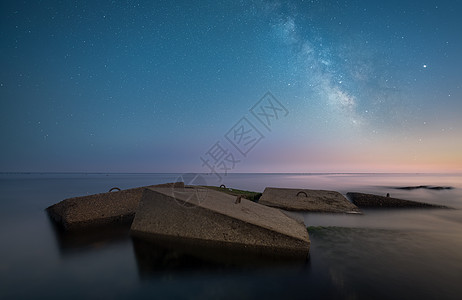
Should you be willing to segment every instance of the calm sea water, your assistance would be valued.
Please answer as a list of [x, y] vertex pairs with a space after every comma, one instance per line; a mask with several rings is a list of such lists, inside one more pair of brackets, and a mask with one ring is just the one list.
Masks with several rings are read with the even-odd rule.
[[[313, 214], [291, 213], [296, 218], [302, 219], [309, 228], [311, 243], [311, 258], [305, 262], [290, 263], [267, 261], [249, 257], [228, 259], [224, 254], [221, 260], [209, 255], [196, 256], [158, 246], [146, 245], [130, 238], [128, 231], [123, 228], [77, 236], [64, 235], [54, 229], [43, 209], [68, 197], [104, 192], [113, 187], [128, 188], [174, 181], [180, 174], [0, 174], [0, 298], [126, 298], [130, 297], [171, 299], [186, 298], [292, 299], [323, 298], [354, 299], [460, 299], [462, 292], [462, 175], [430, 174], [234, 174], [226, 176], [224, 182], [227, 187], [261, 191], [267, 186], [337, 190], [342, 193], [353, 192], [389, 193], [394, 197], [446, 205], [456, 209], [431, 209], [365, 210], [363, 215]], [[398, 190], [393, 187], [417, 185], [453, 186], [452, 190]], [[204, 176], [207, 183], [214, 184], [214, 176]]]

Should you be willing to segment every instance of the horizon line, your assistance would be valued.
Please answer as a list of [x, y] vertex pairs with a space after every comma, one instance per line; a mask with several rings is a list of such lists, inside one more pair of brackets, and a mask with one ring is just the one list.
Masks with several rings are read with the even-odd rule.
[[[284, 174], [301, 175], [344, 174], [462, 174], [462, 171], [449, 171], [447, 172], [228, 172], [227, 174], [223, 173], [216, 173], [225, 176], [229, 175], [250, 174]], [[90, 172], [80, 171], [9, 171], [3, 172], [3, 170], [0, 174], [199, 174], [210, 175], [213, 173], [201, 172], [108, 172], [94, 171]]]

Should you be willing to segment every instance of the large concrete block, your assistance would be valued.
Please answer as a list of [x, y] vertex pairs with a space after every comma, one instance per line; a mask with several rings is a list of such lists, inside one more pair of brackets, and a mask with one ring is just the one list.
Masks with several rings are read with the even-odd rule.
[[292, 211], [326, 212], [331, 213], [357, 213], [361, 211], [340, 193], [334, 191], [299, 189], [280, 188], [266, 187], [259, 201], [260, 204]]
[[[50, 217], [60, 225], [61, 225], [67, 230], [86, 229], [84, 228], [96, 227], [104, 225], [125, 223], [129, 226], [134, 217], [137, 208], [145, 187], [131, 189], [91, 195], [66, 199], [58, 203], [51, 206], [46, 209]], [[157, 185], [160, 187], [173, 187], [173, 183]], [[184, 183], [175, 183], [175, 186], [184, 187]]]
[[307, 257], [310, 245], [308, 233], [304, 224], [288, 216], [279, 210], [258, 204], [243, 198], [238, 200], [236, 196], [229, 195], [218, 191], [189, 186], [183, 189], [162, 188], [154, 187], [147, 188], [144, 192], [131, 227], [133, 235], [140, 238], [169, 242], [180, 242], [184, 244], [198, 245], [226, 249], [250, 250], [265, 253]]

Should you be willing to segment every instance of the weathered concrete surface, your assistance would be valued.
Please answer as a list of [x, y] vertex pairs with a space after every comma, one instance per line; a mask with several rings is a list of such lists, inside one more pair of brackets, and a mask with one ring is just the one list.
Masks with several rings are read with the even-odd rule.
[[341, 194], [334, 191], [299, 189], [280, 188], [266, 187], [259, 201], [260, 204], [292, 211], [326, 212], [331, 213], [359, 213], [360, 211], [356, 206], [349, 201]]
[[306, 257], [309, 252], [310, 243], [305, 225], [301, 222], [295, 220], [279, 210], [261, 205], [243, 198], [240, 203], [236, 203], [236, 197], [218, 191], [207, 189], [205, 193], [197, 193], [199, 188], [187, 186], [183, 189], [173, 189], [152, 187], [145, 190], [131, 227], [132, 233], [135, 237], [167, 242], [180, 241], [185, 244], [191, 244], [226, 249], [249, 250], [253, 252], [266, 253]]
[[[51, 206], [46, 209], [50, 217], [59, 224], [63, 226], [66, 230], [73, 230], [112, 224], [128, 223], [128, 227], [133, 219], [144, 189], [146, 187], [141, 187], [121, 191], [104, 193], [80, 197], [66, 199], [58, 203]], [[158, 185], [159, 187], [172, 188], [174, 184], [172, 183]], [[180, 182], [174, 186], [184, 187], [184, 183]]]
[[348, 192], [347, 196], [353, 203], [359, 207], [370, 208], [432, 208], [449, 208], [445, 206], [412, 201], [394, 198], [376, 195], [371, 194]]

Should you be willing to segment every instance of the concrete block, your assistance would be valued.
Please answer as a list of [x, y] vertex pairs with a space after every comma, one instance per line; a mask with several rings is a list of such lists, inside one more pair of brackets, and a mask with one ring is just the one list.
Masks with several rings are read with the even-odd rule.
[[334, 191], [299, 189], [280, 188], [266, 187], [258, 203], [265, 205], [291, 211], [323, 212], [330, 213], [359, 213], [360, 211], [356, 206], [349, 201], [341, 194]]
[[243, 198], [238, 203], [236, 196], [213, 190], [189, 186], [182, 189], [151, 187], [145, 189], [130, 230], [135, 237], [167, 242], [180, 241], [184, 244], [199, 245], [225, 249], [248, 250], [254, 252], [308, 257], [310, 244], [308, 233], [304, 224], [286, 215], [280, 210], [258, 204]]
[[[133, 219], [145, 186], [131, 189], [124, 190], [91, 195], [66, 199], [58, 203], [51, 206], [46, 209], [50, 217], [60, 225], [61, 225], [67, 230], [74, 230], [113, 224], [127, 223], [129, 227]], [[178, 183], [170, 183], [158, 185], [160, 187], [171, 188], [175, 185], [177, 187], [184, 187], [184, 183], [180, 182]]]

